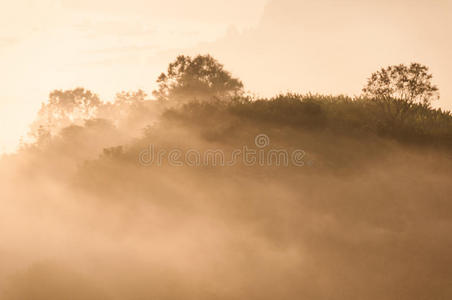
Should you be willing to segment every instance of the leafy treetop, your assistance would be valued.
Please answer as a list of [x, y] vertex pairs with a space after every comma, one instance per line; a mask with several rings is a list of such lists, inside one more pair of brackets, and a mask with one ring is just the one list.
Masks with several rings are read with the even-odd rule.
[[202, 101], [217, 100], [226, 100], [243, 94], [243, 84], [238, 78], [233, 78], [229, 72], [225, 70], [222, 64], [209, 55], [199, 55], [194, 58], [188, 56], [180, 55], [174, 62], [169, 64], [167, 73], [162, 73], [157, 80], [158, 85], [158, 89], [152, 93], [158, 100], [169, 100], [184, 103], [194, 100]]
[[363, 90], [365, 96], [372, 98], [383, 100], [393, 99], [402, 101], [411, 104], [417, 103], [429, 106], [433, 100], [439, 99], [438, 87], [432, 83], [432, 76], [429, 72], [429, 67], [416, 63], [411, 63], [409, 67], [403, 64], [388, 66], [387, 68], [383, 68], [372, 74]]

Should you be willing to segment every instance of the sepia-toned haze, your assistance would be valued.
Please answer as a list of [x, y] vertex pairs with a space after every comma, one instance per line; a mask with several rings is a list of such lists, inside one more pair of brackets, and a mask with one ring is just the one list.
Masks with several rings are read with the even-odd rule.
[[[22, 0], [3, 4], [0, 13], [0, 146], [5, 154], [0, 153], [0, 300], [143, 300], [154, 299], [177, 300], [273, 300], [277, 299], [342, 300], [435, 300], [452, 298], [452, 133], [451, 40], [451, 1], [382, 1], [208, 0], [131, 1]], [[436, 100], [438, 85], [442, 99]]]
[[286, 91], [358, 95], [364, 83], [371, 72], [385, 65], [418, 61], [429, 66], [441, 91], [441, 99], [433, 106], [452, 109], [452, 92], [449, 81], [452, 68], [449, 56], [451, 52], [452, 8], [449, 0], [426, 1], [296, 1], [288, 0], [208, 1], [204, 0], [192, 1], [78, 1], [64, 0], [26, 1], [3, 2], [0, 14], [0, 62], [2, 87], [0, 97], [1, 126], [0, 149], [13, 152], [21, 136], [26, 136], [29, 125], [42, 102], [46, 101], [48, 93], [54, 89], [82, 86], [93, 90], [106, 100], [111, 100], [117, 91], [141, 88], [149, 92], [154, 88], [155, 79], [171, 59], [182, 53], [190, 54], [209, 53], [221, 60], [232, 72], [241, 78], [249, 92], [264, 96]]
[[[117, 128], [104, 121], [92, 121], [83, 126], [68, 127], [46, 144], [35, 144], [0, 161], [0, 298], [6, 300], [76, 299], [81, 300], [116, 299], [338, 299], [448, 299], [451, 294], [451, 229], [452, 160], [450, 148], [405, 143], [366, 132], [358, 132], [338, 121], [330, 127], [309, 116], [315, 112], [308, 104], [284, 109], [284, 102], [275, 102], [272, 109], [264, 111], [255, 103], [255, 115], [246, 110], [248, 103], [225, 110], [219, 105], [192, 104], [190, 108], [169, 110], [138, 139], [130, 139], [130, 124], [138, 118], [132, 113]], [[303, 149], [307, 154], [306, 165], [298, 167], [248, 165], [238, 164], [230, 167], [203, 165], [199, 167], [163, 165], [143, 165], [138, 158], [151, 144], [163, 149], [221, 149], [227, 154], [244, 146], [256, 149], [254, 137], [264, 132], [269, 137], [269, 149]], [[300, 107], [300, 123], [292, 123], [294, 107]], [[286, 113], [278, 116], [275, 109]], [[266, 120], [267, 113], [275, 117]]]

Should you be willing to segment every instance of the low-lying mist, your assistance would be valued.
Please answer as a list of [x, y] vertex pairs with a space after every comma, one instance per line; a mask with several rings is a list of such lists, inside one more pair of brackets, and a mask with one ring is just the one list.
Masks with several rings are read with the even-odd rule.
[[[36, 141], [25, 145], [16, 153], [0, 159], [0, 300], [81, 299], [341, 299], [448, 299], [452, 294], [452, 257], [449, 252], [452, 247], [452, 154], [450, 146], [450, 115], [426, 109], [414, 112], [412, 116], [428, 116], [421, 120], [424, 131], [419, 131], [420, 118], [408, 116], [400, 129], [382, 123], [371, 100], [313, 96], [301, 97], [290, 95], [255, 102], [245, 98], [226, 103], [221, 101], [206, 103], [202, 101], [171, 105], [161, 100], [148, 101], [139, 93], [122, 95], [122, 100], [108, 106], [98, 118], [83, 115], [84, 122], [63, 123], [53, 132], [36, 123]], [[218, 149], [227, 158], [243, 147], [257, 151], [256, 161], [244, 161], [243, 154], [234, 157], [234, 164], [201, 161], [198, 165], [178, 164], [184, 156], [169, 156], [170, 151], [204, 153]], [[259, 152], [273, 150], [302, 150], [303, 162], [295, 165], [268, 163], [268, 155], [261, 164]], [[159, 165], [154, 161], [143, 161], [143, 154], [152, 146], [165, 157]], [[69, 94], [91, 97], [78, 89]], [[259, 144], [257, 136], [266, 137], [265, 144]]]

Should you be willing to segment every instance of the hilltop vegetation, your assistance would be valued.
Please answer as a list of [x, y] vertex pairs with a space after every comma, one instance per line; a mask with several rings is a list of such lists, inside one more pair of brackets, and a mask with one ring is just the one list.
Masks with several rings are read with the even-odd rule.
[[328, 130], [341, 135], [354, 135], [359, 134], [390, 138], [403, 143], [444, 147], [450, 147], [452, 139], [452, 116], [450, 112], [431, 108], [431, 102], [439, 97], [438, 88], [431, 83], [432, 75], [428, 73], [428, 68], [419, 64], [392, 66], [372, 74], [361, 96], [355, 97], [288, 93], [269, 98], [254, 98], [245, 95], [243, 83], [228, 72], [215, 59], [207, 55], [194, 58], [179, 56], [158, 79], [159, 89], [153, 92], [155, 99], [148, 99], [146, 94], [142, 91], [118, 93], [113, 102], [102, 102], [95, 93], [80, 88], [64, 91], [55, 91], [50, 94], [48, 104], [44, 102], [36, 120], [33, 124], [31, 133], [38, 141], [59, 135], [64, 128], [72, 126], [82, 126], [89, 120], [102, 119], [114, 125], [117, 129], [132, 132], [136, 136], [137, 131], [168, 118], [174, 118], [192, 125], [222, 127], [229, 123], [231, 117], [237, 122], [249, 122], [260, 123], [271, 126], [318, 130]]

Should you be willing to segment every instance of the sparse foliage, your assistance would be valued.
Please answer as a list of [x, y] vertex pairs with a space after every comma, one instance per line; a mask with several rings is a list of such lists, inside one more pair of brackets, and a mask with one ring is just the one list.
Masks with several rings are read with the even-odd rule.
[[430, 105], [431, 101], [439, 98], [438, 87], [433, 84], [431, 80], [433, 75], [429, 73], [428, 67], [417, 63], [413, 63], [408, 66], [402, 64], [390, 66], [382, 69], [372, 74], [363, 90], [364, 94], [372, 98], [385, 99], [391, 98], [392, 99], [404, 101], [408, 103], [419, 103], [425, 105]]
[[405, 121], [408, 111], [416, 104], [426, 107], [430, 107], [432, 101], [439, 98], [439, 94], [438, 87], [432, 83], [432, 74], [429, 73], [428, 67], [417, 63], [413, 63], [408, 66], [402, 64], [390, 66], [383, 68], [372, 74], [363, 90], [364, 96], [372, 99], [380, 106], [382, 114], [381, 117], [383, 119], [393, 127], [399, 125]]
[[102, 103], [98, 96], [90, 91], [83, 88], [78, 88], [71, 90], [56, 90], [50, 93], [48, 102], [42, 104], [36, 120], [31, 126], [32, 136], [40, 133], [37, 131], [47, 130], [49, 134], [52, 134], [67, 126], [74, 124], [81, 124], [86, 120], [95, 117], [99, 108]]
[[118, 122], [123, 120], [129, 117], [132, 112], [140, 109], [145, 101], [147, 94], [143, 90], [139, 89], [140, 90], [129, 92], [124, 91], [117, 93], [113, 103], [106, 103], [102, 106], [100, 110], [99, 117], [106, 119], [110, 119]]

